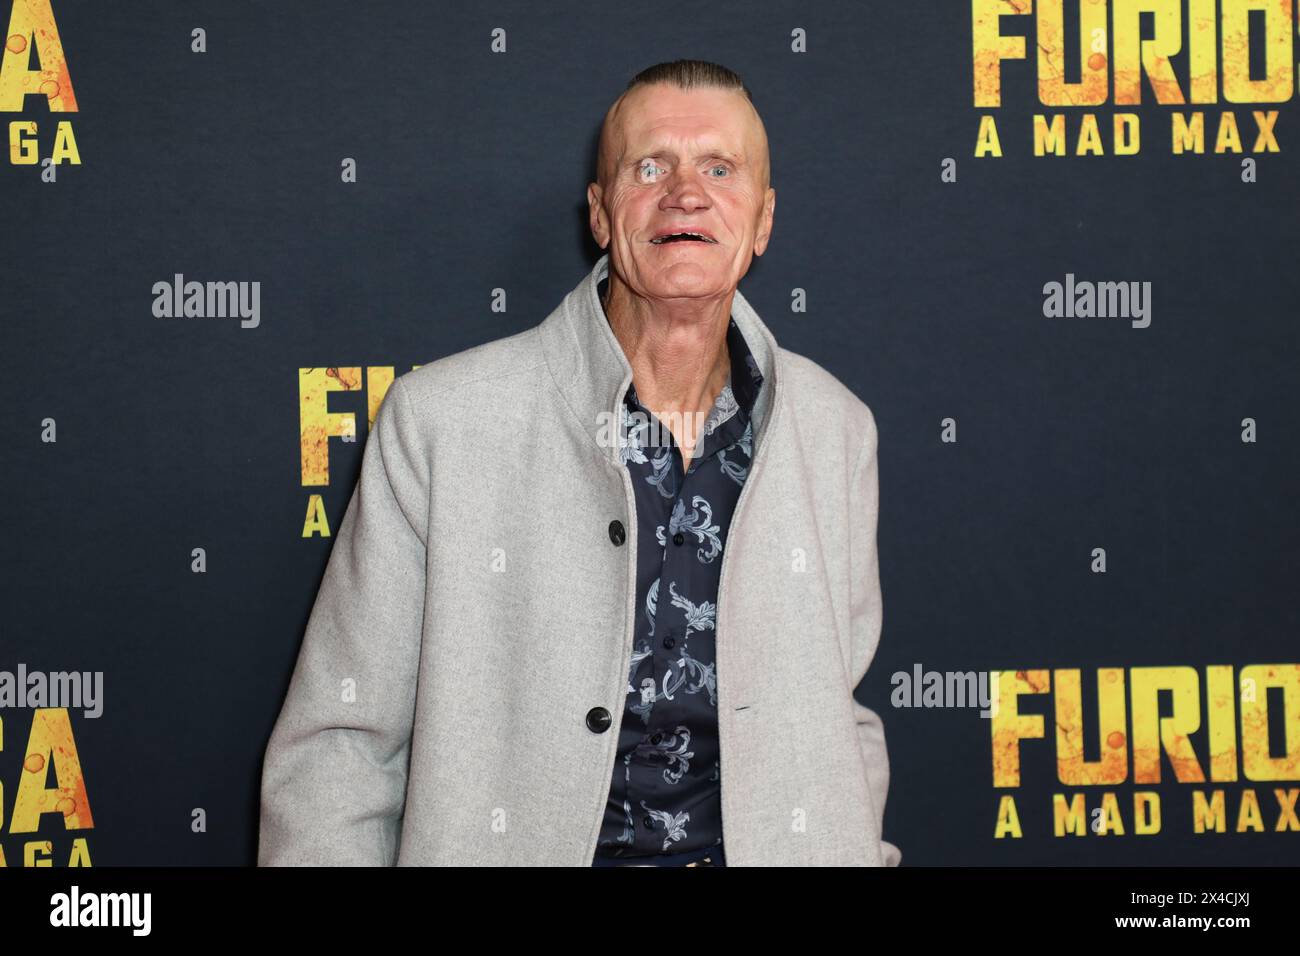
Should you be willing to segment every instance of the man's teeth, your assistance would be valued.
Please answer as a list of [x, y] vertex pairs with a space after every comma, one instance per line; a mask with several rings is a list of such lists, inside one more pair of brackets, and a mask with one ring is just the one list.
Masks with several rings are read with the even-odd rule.
[[661, 244], [665, 242], [678, 241], [696, 241], [713, 242], [714, 240], [708, 239], [701, 234], [691, 233], [680, 233], [651, 239], [652, 244]]

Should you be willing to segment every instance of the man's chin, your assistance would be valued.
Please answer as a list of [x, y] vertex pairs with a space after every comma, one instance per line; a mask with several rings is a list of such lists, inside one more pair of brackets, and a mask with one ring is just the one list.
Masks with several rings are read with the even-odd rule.
[[659, 261], [649, 261], [646, 271], [657, 284], [676, 286], [692, 286], [717, 287], [725, 285], [729, 277], [721, 258], [714, 258], [715, 252], [714, 251], [665, 257]]
[[735, 289], [730, 285], [724, 280], [711, 277], [706, 280], [696, 281], [662, 281], [654, 283], [647, 291], [651, 298], [666, 299], [721, 297]]

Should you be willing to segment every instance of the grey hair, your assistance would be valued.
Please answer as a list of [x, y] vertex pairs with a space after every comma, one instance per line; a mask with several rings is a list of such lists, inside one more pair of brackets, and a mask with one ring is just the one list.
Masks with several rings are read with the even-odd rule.
[[739, 74], [722, 65], [702, 60], [680, 59], [675, 61], [659, 63], [643, 70], [631, 79], [627, 86], [628, 90], [644, 85], [660, 83], [670, 84], [684, 90], [700, 88], [710, 88], [736, 90], [741, 93], [752, 103], [752, 96]]

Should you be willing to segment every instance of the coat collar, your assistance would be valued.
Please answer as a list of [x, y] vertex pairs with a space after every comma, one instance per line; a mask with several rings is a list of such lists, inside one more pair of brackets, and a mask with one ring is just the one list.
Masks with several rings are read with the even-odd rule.
[[[618, 442], [609, 440], [609, 423], [622, 423], [620, 409], [632, 378], [632, 369], [608, 322], [598, 295], [597, 284], [609, 274], [609, 253], [602, 255], [590, 272], [538, 327], [543, 351], [556, 384], [585, 431], [611, 463], [621, 466]], [[755, 457], [779, 406], [782, 385], [778, 346], [770, 331], [737, 288], [733, 299], [731, 316], [739, 328], [764, 380], [755, 399], [751, 416]]]

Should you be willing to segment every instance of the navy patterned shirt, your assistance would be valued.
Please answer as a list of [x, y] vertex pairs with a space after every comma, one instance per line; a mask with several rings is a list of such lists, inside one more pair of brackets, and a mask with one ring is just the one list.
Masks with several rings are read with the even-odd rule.
[[[638, 532], [636, 621], [626, 694], [611, 788], [598, 841], [597, 855], [620, 857], [681, 853], [722, 844], [715, 657], [715, 626], [721, 562], [731, 518], [749, 470], [752, 448], [751, 412], [764, 379], [733, 317], [725, 334], [731, 364], [729, 377], [704, 421], [689, 469], [683, 474], [681, 451], [670, 431], [639, 403], [633, 382], [622, 407], [628, 433], [621, 454], [634, 486]], [[598, 287], [602, 303], [609, 280], [605, 278]]]

